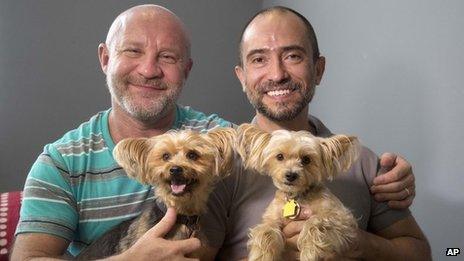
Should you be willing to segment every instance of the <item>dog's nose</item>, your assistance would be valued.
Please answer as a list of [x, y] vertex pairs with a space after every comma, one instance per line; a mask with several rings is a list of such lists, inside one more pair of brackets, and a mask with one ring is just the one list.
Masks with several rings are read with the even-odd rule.
[[173, 175], [179, 175], [183, 173], [183, 168], [178, 166], [174, 166], [170, 168], [170, 174]]
[[292, 182], [298, 178], [298, 174], [294, 172], [288, 172], [290, 173], [286, 173], [285, 176], [287, 180], [287, 181]]

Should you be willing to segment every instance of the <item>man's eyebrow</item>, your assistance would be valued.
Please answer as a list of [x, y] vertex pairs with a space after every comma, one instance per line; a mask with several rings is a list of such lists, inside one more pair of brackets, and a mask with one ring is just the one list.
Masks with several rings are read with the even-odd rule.
[[305, 54], [307, 53], [306, 49], [303, 47], [299, 45], [292, 45], [288, 46], [282, 47], [282, 49], [284, 52], [293, 51], [295, 50], [303, 52]]
[[248, 59], [252, 56], [256, 54], [261, 54], [266, 52], [267, 50], [263, 48], [261, 49], [254, 49], [249, 52], [248, 53], [246, 56], [247, 60]]
[[120, 48], [123, 47], [130, 46], [139, 47], [143, 46], [143, 42], [137, 40], [131, 39], [123, 38], [115, 45]]
[[[303, 52], [305, 55], [307, 52], [307, 50], [303, 47], [299, 45], [288, 45], [290, 46], [286, 46], [279, 48], [284, 52], [293, 51], [295, 50]], [[254, 49], [249, 52], [248, 53], [246, 56], [247, 59], [256, 54], [260, 54], [270, 51], [266, 48], [261, 48], [257, 49]]]

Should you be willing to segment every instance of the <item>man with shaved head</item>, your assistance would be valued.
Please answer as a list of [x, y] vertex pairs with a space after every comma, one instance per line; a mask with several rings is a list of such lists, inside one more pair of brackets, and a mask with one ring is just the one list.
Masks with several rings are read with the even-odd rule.
[[[171, 129], [190, 129], [206, 131], [218, 126], [232, 126], [232, 124], [214, 115], [207, 116], [188, 107], [179, 106], [176, 102], [192, 67], [189, 37], [183, 24], [175, 14], [165, 8], [154, 5], [143, 5], [131, 8], [118, 16], [111, 26], [105, 42], [99, 45], [98, 54], [111, 96], [111, 108], [97, 114], [77, 128], [67, 133], [60, 139], [45, 146], [44, 150], [32, 167], [26, 181], [20, 221], [16, 233], [16, 239], [12, 260], [59, 259], [66, 253], [75, 256], [96, 239], [111, 228], [138, 215], [142, 209], [154, 201], [153, 189], [129, 178], [112, 157], [114, 145], [123, 139], [131, 137], [149, 137], [161, 134]], [[176, 214], [169, 208], [164, 218], [125, 252], [109, 258], [117, 260], [182, 260], [201, 247], [199, 240], [194, 238], [185, 240], [173, 241], [163, 240], [164, 236], [175, 222]], [[227, 244], [221, 231], [216, 230], [217, 223], [226, 224], [227, 216], [215, 215], [218, 209], [212, 209], [206, 216], [202, 225], [209, 242], [219, 249], [221, 243]], [[412, 177], [409, 164], [403, 160], [386, 177], [398, 187], [410, 186]], [[240, 175], [232, 175], [229, 179], [219, 184], [214, 197], [230, 200]], [[392, 193], [385, 196], [386, 200], [399, 200], [400, 204], [411, 205], [412, 197], [403, 198], [398, 189], [383, 190]], [[216, 249], [207, 248], [205, 259], [212, 259]], [[260, 100], [254, 93], [246, 92], [253, 103]], [[226, 213], [230, 208], [230, 204], [217, 207]], [[247, 252], [237, 253], [233, 256], [243, 257]], [[246, 238], [242, 237], [239, 243], [243, 245]], [[243, 220], [249, 220], [248, 215], [242, 215]], [[211, 202], [210, 209], [214, 208], [216, 202]], [[268, 189], [273, 185], [263, 182]]]
[[[289, 8], [277, 6], [258, 12], [249, 22], [243, 31], [240, 43], [240, 62], [235, 71], [250, 102], [256, 110], [256, 115], [252, 122], [264, 131], [271, 132], [277, 130], [308, 131], [316, 136], [325, 138], [334, 135], [319, 119], [309, 114], [309, 105], [314, 96], [316, 87], [320, 84], [325, 68], [325, 58], [320, 55], [315, 33], [309, 21], [300, 14]], [[413, 182], [406, 182], [391, 191], [393, 186], [381, 181], [382, 176], [377, 177], [378, 169], [385, 166], [385, 161], [400, 163], [403, 159], [390, 155], [386, 155], [380, 159], [369, 149], [362, 147], [358, 159], [346, 174], [340, 175], [327, 185], [330, 189], [352, 212], [358, 222], [357, 238], [345, 253], [330, 253], [325, 258], [332, 260], [431, 260], [430, 247], [425, 236], [408, 209], [397, 210], [390, 208], [386, 202], [377, 202], [371, 193], [370, 188], [388, 194], [399, 188], [398, 199], [408, 199], [414, 186]], [[218, 207], [209, 210], [228, 221], [222, 224], [210, 222], [210, 229], [215, 229], [218, 235], [217, 240], [223, 240], [217, 256], [222, 260], [247, 258], [246, 244], [250, 227], [254, 227], [260, 223], [266, 208], [274, 198], [275, 189], [269, 176], [248, 174], [241, 177], [231, 192], [232, 198], [229, 203], [227, 198], [214, 197], [217, 206], [230, 205], [231, 212], [224, 212]], [[311, 220], [311, 206], [304, 206], [300, 220], [288, 222], [282, 225], [282, 234], [273, 231], [263, 236], [266, 240], [271, 238], [287, 246], [287, 250], [292, 250], [275, 260], [293, 260], [298, 254], [298, 238], [307, 219]], [[267, 247], [274, 244], [261, 243], [262, 252], [270, 251]], [[280, 156], [287, 157], [284, 150]], [[406, 174], [405, 179], [412, 178]], [[400, 202], [392, 202], [394, 206]]]
[[[111, 96], [111, 109], [99, 113], [55, 142], [45, 146], [44, 150], [32, 167], [25, 184], [23, 203], [12, 260], [22, 260], [46, 257], [60, 258], [67, 252], [74, 256], [112, 227], [139, 214], [143, 207], [153, 203], [153, 189], [129, 178], [113, 159], [112, 152], [115, 144], [127, 137], [149, 137], [161, 134], [171, 129], [191, 129], [206, 131], [218, 126], [231, 126], [231, 124], [215, 115], [207, 116], [188, 107], [179, 106], [176, 102], [192, 67], [190, 55], [190, 40], [183, 24], [176, 15], [163, 7], [152, 5], [144, 5], [134, 7], [120, 14], [112, 24], [105, 43], [99, 45], [98, 54]], [[164, 236], [175, 222], [175, 212], [169, 209], [166, 216], [157, 226], [150, 230], [132, 247], [120, 255], [110, 258], [124, 260], [182, 260], [186, 255], [201, 247], [197, 238], [177, 241], [163, 240]]]

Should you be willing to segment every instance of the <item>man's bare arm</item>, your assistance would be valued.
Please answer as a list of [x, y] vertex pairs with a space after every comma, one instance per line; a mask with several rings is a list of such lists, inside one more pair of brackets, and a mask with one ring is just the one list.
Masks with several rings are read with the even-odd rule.
[[[431, 252], [429, 244], [425, 236], [416, 222], [413, 216], [411, 215], [393, 224], [386, 228], [375, 233], [371, 233], [360, 229], [358, 231], [358, 240], [351, 250], [344, 254], [344, 258], [349, 259], [384, 260], [431, 260]], [[298, 251], [297, 242], [299, 234], [306, 221], [311, 215], [311, 211], [305, 207], [298, 220], [290, 222], [284, 226], [283, 231], [286, 238], [287, 245], [291, 251]], [[292, 253], [297, 257], [299, 253]], [[335, 261], [342, 257], [336, 257]]]
[[28, 260], [64, 260], [63, 255], [66, 250], [69, 243], [68, 241], [59, 237], [53, 236], [48, 234], [38, 233], [29, 233], [25, 234], [20, 234], [16, 237], [13, 250], [11, 257], [11, 261]]
[[354, 250], [347, 254], [348, 257], [361, 257], [368, 260], [431, 260], [431, 252], [429, 244], [425, 236], [416, 222], [413, 216], [409, 216], [374, 234], [360, 230], [359, 233], [359, 241], [357, 249]]
[[[126, 251], [118, 255], [113, 256], [104, 260], [195, 260], [184, 256], [200, 249], [200, 241], [196, 238], [191, 238], [183, 240], [172, 241], [163, 239], [163, 236], [169, 232], [176, 220], [176, 214], [173, 208], [169, 208], [166, 214], [161, 221], [148, 231], [130, 248]], [[18, 235], [15, 242], [11, 259], [13, 261], [32, 260], [36, 261], [49, 260], [66, 260], [63, 255], [65, 252], [69, 242], [62, 238], [41, 233], [28, 233]]]

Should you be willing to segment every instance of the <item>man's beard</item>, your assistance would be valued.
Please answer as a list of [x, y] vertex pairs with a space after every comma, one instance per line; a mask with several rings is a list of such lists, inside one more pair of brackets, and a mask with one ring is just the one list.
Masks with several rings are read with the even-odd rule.
[[[309, 86], [309, 88], [303, 88], [302, 84], [289, 80], [284, 83], [267, 82], [259, 85], [253, 92], [247, 87], [245, 87], [246, 93], [249, 100], [253, 107], [261, 114], [267, 118], [274, 121], [287, 121], [295, 119], [301, 112], [311, 101], [315, 92], [315, 86]], [[273, 109], [265, 104], [264, 105], [263, 99], [266, 94], [264, 93], [271, 90], [282, 90], [284, 89], [288, 89], [299, 94], [299, 98], [295, 103], [290, 104], [283, 102], [277, 102]]]
[[[128, 75], [120, 77], [115, 75], [110, 75], [108, 74], [106, 78], [107, 85], [111, 95], [122, 108], [133, 117], [143, 122], [151, 122], [156, 121], [166, 116], [170, 110], [174, 107], [182, 89], [183, 82], [179, 86], [166, 83], [158, 79], [146, 79], [142, 77], [136, 77]], [[153, 86], [164, 91], [162, 96], [153, 97], [147, 104], [137, 103], [137, 98], [130, 94], [128, 87], [129, 83], [136, 85], [140, 85]], [[151, 97], [144, 96], [145, 99]]]

